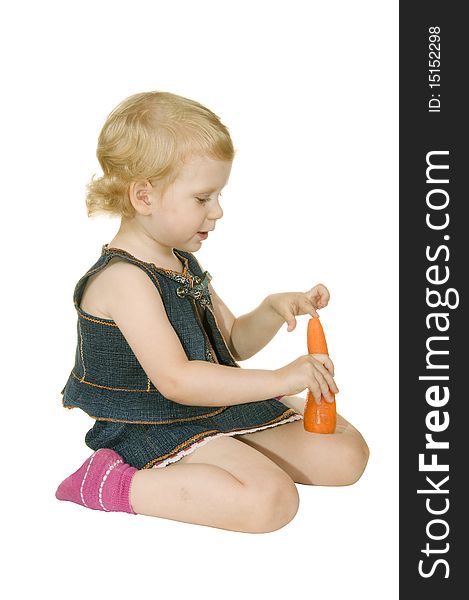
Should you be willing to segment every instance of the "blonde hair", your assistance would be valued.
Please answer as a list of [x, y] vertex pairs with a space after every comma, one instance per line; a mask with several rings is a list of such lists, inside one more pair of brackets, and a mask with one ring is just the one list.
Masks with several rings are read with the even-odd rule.
[[163, 193], [175, 181], [186, 159], [195, 155], [202, 155], [216, 160], [233, 161], [235, 151], [228, 129], [222, 124], [218, 116], [198, 102], [167, 92], [152, 91], [132, 95], [119, 104], [109, 115], [100, 133], [96, 154], [103, 172], [101, 177], [94, 176], [87, 187], [86, 203], [89, 216], [99, 213], [109, 213], [129, 218], [136, 214], [129, 198], [129, 186], [132, 181], [148, 180]]

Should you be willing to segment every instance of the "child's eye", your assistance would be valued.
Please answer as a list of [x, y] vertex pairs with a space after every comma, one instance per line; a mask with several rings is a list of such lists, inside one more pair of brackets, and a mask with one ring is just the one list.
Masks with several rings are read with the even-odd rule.
[[[196, 197], [196, 201], [197, 199], [199, 203], [204, 204], [209, 201], [210, 201], [211, 197], [203, 198]], [[222, 196], [221, 192], [219, 195], [219, 198], [223, 197]]]

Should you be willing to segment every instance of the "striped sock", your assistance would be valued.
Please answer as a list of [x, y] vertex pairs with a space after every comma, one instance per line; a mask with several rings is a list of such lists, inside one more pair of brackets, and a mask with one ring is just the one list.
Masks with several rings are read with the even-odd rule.
[[104, 448], [98, 450], [88, 458], [78, 470], [63, 481], [59, 486], [55, 494], [57, 499], [74, 502], [95, 510], [124, 512], [135, 514], [130, 503], [130, 489], [133, 476], [138, 470], [124, 462], [121, 456], [111, 449]]

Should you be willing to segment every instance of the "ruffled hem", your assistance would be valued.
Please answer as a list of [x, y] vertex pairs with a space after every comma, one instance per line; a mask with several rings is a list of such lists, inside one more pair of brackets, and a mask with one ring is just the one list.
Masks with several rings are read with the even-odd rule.
[[253, 432], [273, 427], [298, 420], [303, 419], [303, 415], [296, 413], [290, 417], [274, 423], [246, 429], [227, 432], [220, 432], [216, 434], [208, 436], [201, 440], [192, 444], [188, 447], [180, 451], [173, 456], [167, 458], [156, 464], [153, 464], [159, 459], [157, 458], [150, 461], [142, 468], [162, 468], [167, 466], [168, 464], [176, 462], [185, 456], [193, 452], [198, 448], [219, 437], [226, 436], [231, 436]]

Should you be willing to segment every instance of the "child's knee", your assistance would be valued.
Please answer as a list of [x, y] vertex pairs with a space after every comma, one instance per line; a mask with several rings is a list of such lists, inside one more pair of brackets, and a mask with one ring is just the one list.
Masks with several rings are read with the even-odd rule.
[[249, 527], [251, 532], [256, 533], [264, 533], [274, 531], [286, 525], [293, 519], [297, 512], [299, 507], [299, 495], [295, 484], [287, 474], [273, 473], [264, 477], [260, 476], [256, 484], [251, 487], [248, 491], [249, 501]]
[[342, 481], [337, 485], [351, 485], [357, 482], [362, 475], [366, 467], [369, 457], [369, 449], [364, 439], [361, 435], [348, 436], [349, 437], [343, 448], [342, 457], [343, 464]]

